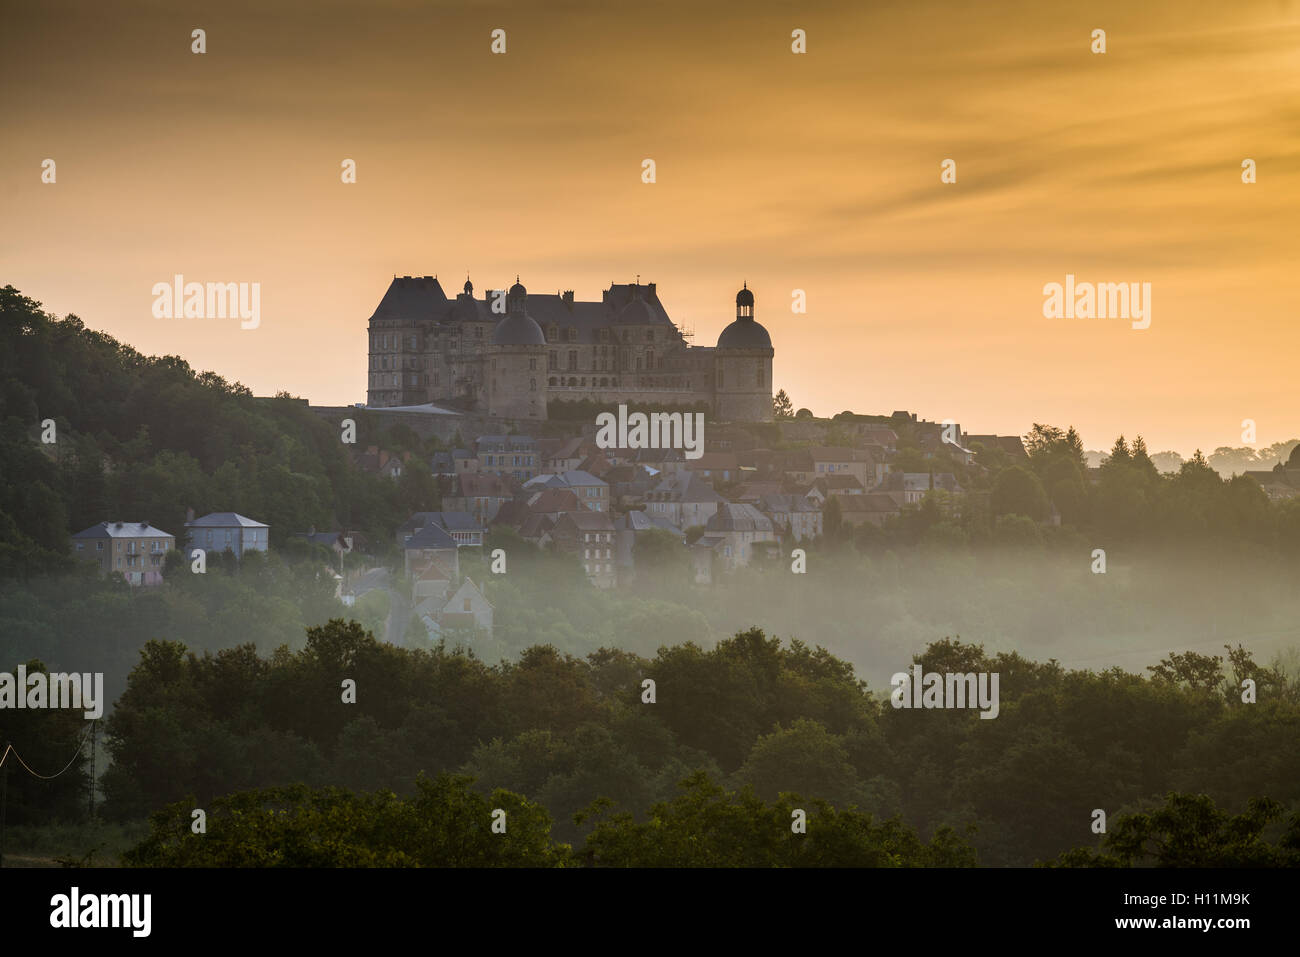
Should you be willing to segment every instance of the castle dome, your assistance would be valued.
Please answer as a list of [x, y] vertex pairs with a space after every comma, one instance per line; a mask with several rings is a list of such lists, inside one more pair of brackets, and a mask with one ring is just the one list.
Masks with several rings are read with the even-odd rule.
[[493, 333], [493, 344], [498, 345], [544, 345], [546, 341], [544, 333], [538, 323], [521, 309], [512, 311], [497, 324]]
[[718, 349], [772, 349], [771, 340], [765, 328], [754, 320], [754, 295], [747, 287], [747, 281], [736, 295], [736, 319], [721, 332], [717, 344]]
[[717, 348], [722, 349], [772, 349], [770, 335], [762, 325], [751, 319], [737, 319], [724, 328], [718, 339]]

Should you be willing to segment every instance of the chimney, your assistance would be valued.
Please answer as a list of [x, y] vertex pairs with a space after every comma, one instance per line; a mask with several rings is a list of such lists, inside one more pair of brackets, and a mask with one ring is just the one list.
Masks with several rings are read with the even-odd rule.
[[575, 294], [573, 290], [565, 290], [562, 294], [562, 300], [571, 312], [573, 307]]
[[186, 512], [186, 523], [189, 523], [193, 521], [195, 517], [195, 510], [191, 507], [187, 507]]

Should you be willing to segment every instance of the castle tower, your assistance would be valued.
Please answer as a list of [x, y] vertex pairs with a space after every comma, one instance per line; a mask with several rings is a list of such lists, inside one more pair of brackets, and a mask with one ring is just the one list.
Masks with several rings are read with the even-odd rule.
[[754, 297], [746, 282], [736, 296], [736, 319], [720, 333], [714, 356], [715, 417], [725, 421], [771, 421], [773, 417], [772, 394], [772, 361], [774, 352], [768, 331], [754, 319]]
[[487, 389], [489, 414], [500, 417], [546, 419], [545, 353], [546, 339], [541, 327], [526, 313], [527, 290], [517, 279], [507, 294], [507, 314], [495, 327], [488, 356]]

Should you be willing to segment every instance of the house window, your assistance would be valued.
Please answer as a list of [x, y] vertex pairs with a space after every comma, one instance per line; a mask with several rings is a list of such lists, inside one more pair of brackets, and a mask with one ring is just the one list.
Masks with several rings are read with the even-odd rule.
[[104, 547], [103, 541], [97, 541], [96, 544], [96, 551], [102, 551]]
[[471, 612], [471, 599], [466, 597], [463, 601], [463, 611], [467, 612]]
[[76, 550], [80, 552], [84, 550], [84, 544], [80, 542], [76, 544]]

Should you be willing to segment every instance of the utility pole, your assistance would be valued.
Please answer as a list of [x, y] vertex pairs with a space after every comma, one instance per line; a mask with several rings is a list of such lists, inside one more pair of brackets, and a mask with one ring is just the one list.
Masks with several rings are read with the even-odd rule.
[[4, 846], [5, 824], [7, 805], [7, 787], [8, 767], [6, 759], [11, 746], [7, 741], [4, 751], [0, 753], [0, 867], [3, 867], [4, 855]]
[[90, 819], [93, 823], [95, 815], [95, 801], [96, 779], [97, 756], [96, 747], [96, 731], [97, 721], [92, 719], [91, 738], [91, 746], [92, 770], [89, 783], [90, 785], [89, 813]]

